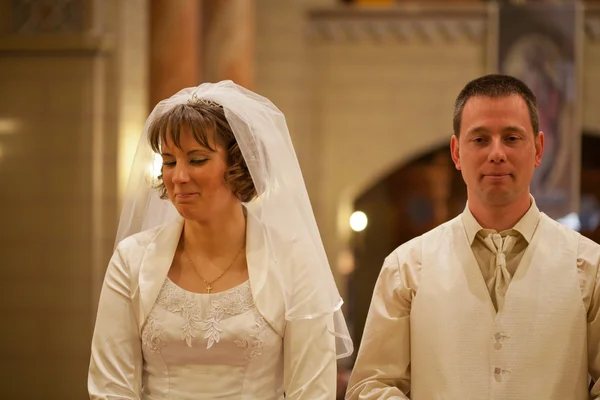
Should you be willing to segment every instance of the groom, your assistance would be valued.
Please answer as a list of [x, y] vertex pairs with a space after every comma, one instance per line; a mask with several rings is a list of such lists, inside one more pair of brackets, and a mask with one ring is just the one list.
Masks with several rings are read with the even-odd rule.
[[[469, 82], [457, 97], [454, 113], [454, 132], [450, 145], [452, 158], [467, 186], [468, 202], [464, 212], [454, 219], [400, 246], [386, 258], [375, 288], [360, 349], [345, 398], [353, 400], [407, 399], [409, 394], [412, 400], [516, 399], [575, 400], [600, 399], [600, 245], [557, 223], [539, 211], [529, 189], [535, 168], [540, 165], [544, 149], [544, 133], [539, 131], [536, 97], [522, 81], [506, 75], [487, 75]], [[589, 385], [588, 372], [594, 381]]]

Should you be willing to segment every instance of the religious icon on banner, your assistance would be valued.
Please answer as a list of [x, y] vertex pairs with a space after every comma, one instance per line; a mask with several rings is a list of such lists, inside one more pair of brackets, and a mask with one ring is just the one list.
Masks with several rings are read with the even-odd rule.
[[528, 3], [519, 5], [503, 3], [499, 6], [498, 35], [498, 69], [500, 73], [512, 75], [524, 81], [533, 91], [537, 97], [540, 129], [545, 135], [545, 150], [542, 163], [535, 173], [530, 189], [540, 209], [554, 218], [560, 218], [578, 210], [579, 200], [580, 141], [579, 82], [580, 49], [582, 37], [581, 11], [577, 2], [563, 3]]

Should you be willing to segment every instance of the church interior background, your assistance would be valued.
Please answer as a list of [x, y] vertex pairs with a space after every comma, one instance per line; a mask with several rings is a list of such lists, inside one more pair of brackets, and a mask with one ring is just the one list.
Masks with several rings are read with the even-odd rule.
[[[543, 99], [560, 99], [559, 103], [543, 103], [556, 140], [539, 188], [550, 197], [541, 209], [600, 243], [600, 1], [543, 1], [495, 2], [479, 0], [419, 1], [379, 0], [0, 0], [0, 211], [0, 307], [3, 324], [0, 333], [0, 370], [4, 392], [10, 399], [85, 399], [91, 337], [101, 282], [112, 250], [128, 169], [146, 117], [157, 102], [184, 87], [229, 78], [271, 99], [285, 114], [334, 276], [345, 302], [344, 309], [355, 343], [358, 347], [374, 284], [385, 256], [400, 244], [461, 213], [467, 197], [460, 173], [454, 169], [448, 152], [454, 99], [466, 81], [492, 71], [538, 71], [530, 78]], [[501, 23], [504, 7], [525, 7], [539, 17], [532, 31], [521, 31]], [[340, 363], [340, 392], [353, 362], [352, 357]], [[550, 14], [557, 3], [571, 12]]]

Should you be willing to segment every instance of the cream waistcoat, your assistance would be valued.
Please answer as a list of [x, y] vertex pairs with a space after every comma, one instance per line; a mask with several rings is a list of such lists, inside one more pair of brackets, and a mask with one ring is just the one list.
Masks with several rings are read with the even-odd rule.
[[508, 288], [503, 309], [496, 313], [476, 260], [473, 255], [460, 216], [423, 236], [423, 263], [419, 290], [413, 301], [410, 318], [411, 354], [411, 400], [483, 399], [522, 400], [534, 399], [557, 400], [588, 400], [587, 379], [586, 310], [582, 301], [576, 268], [579, 234], [563, 227], [542, 214], [539, 225]]

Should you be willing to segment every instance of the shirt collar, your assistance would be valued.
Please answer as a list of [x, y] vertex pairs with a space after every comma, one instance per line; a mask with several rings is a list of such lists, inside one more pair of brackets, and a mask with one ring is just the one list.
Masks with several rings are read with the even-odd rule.
[[[531, 199], [531, 203], [530, 207], [523, 217], [522, 217], [512, 229], [520, 233], [527, 242], [530, 243], [540, 218], [540, 212], [537, 206], [534, 198], [530, 195]], [[462, 219], [469, 242], [472, 245], [478, 232], [484, 229], [478, 222], [473, 215], [470, 210], [467, 202], [465, 209], [462, 214]]]

